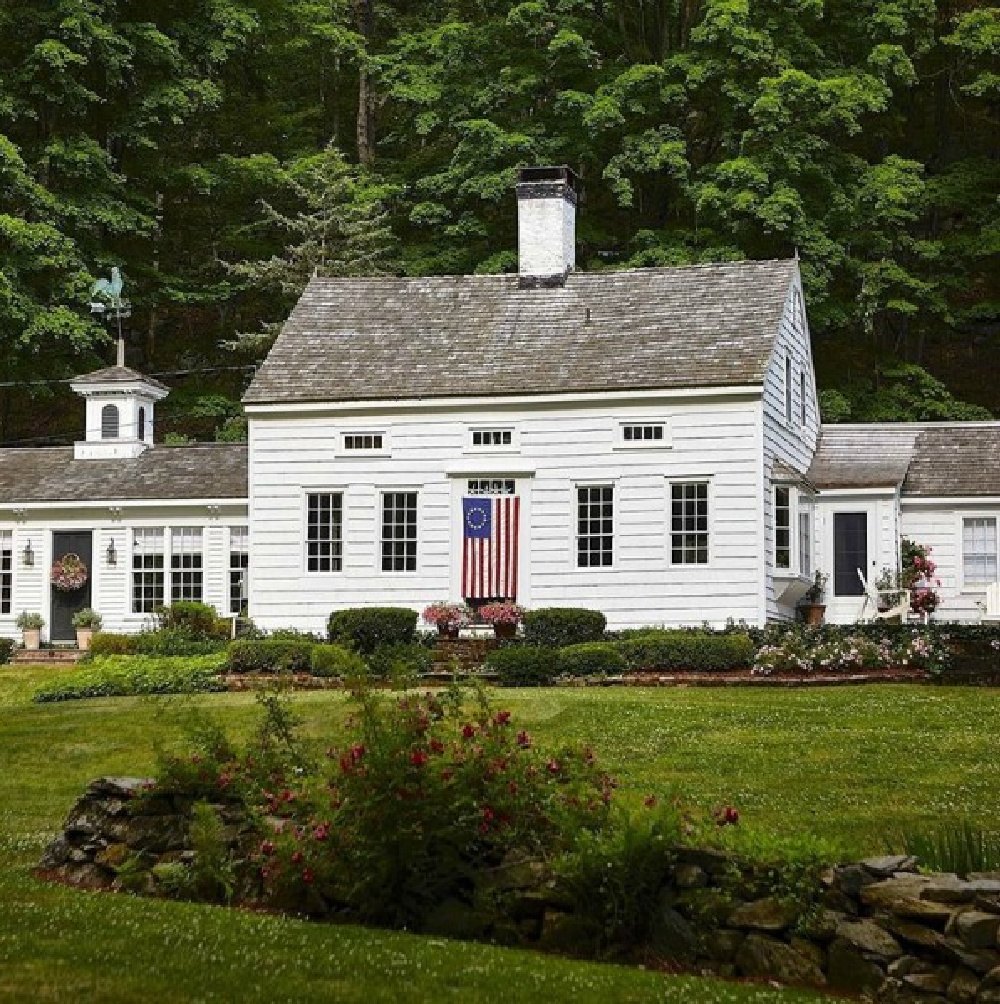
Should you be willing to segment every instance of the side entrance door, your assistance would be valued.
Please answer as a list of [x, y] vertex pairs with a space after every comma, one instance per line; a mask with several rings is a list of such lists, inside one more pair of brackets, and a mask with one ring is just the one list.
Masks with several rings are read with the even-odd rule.
[[92, 531], [54, 531], [52, 555], [53, 564], [67, 554], [76, 554], [89, 571], [86, 583], [76, 590], [67, 591], [50, 584], [51, 599], [50, 640], [54, 642], [74, 642], [76, 637], [76, 630], [72, 623], [74, 613], [91, 605], [93, 568], [92, 563]]

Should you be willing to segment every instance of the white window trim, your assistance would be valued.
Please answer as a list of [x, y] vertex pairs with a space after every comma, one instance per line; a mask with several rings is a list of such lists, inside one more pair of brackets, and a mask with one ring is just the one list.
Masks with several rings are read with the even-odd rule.
[[[336, 454], [338, 458], [349, 459], [358, 457], [391, 456], [391, 448], [390, 433], [388, 429], [368, 427], [363, 427], [343, 429], [338, 432], [337, 447]], [[380, 448], [363, 449], [353, 448], [349, 449], [345, 446], [346, 436], [360, 436], [369, 435], [382, 437], [382, 444]]]
[[[806, 499], [814, 502], [815, 496], [804, 492], [797, 482], [777, 480], [771, 482], [771, 546], [770, 550], [771, 564], [775, 577], [784, 579], [793, 578], [812, 581], [812, 573], [804, 573], [802, 569], [799, 527], [799, 518], [801, 513], [808, 512], [810, 517], [809, 537], [811, 542], [815, 535], [815, 505], [808, 506], [804, 503]], [[787, 488], [789, 492], [790, 565], [786, 568], [777, 564], [777, 551], [776, 492], [777, 488]], [[815, 554], [811, 551], [810, 568], [816, 568]]]
[[[672, 432], [671, 423], [665, 418], [658, 417], [656, 418], [620, 420], [616, 423], [613, 448], [617, 450], [661, 450], [672, 449]], [[663, 440], [624, 440], [624, 429], [628, 426], [654, 426], [662, 425], [664, 429]]]
[[[420, 485], [408, 485], [377, 486], [377, 501], [375, 551], [375, 573], [381, 577], [397, 576], [410, 577], [421, 574], [423, 567], [422, 529], [424, 521], [424, 493]], [[416, 524], [417, 530], [416, 567], [411, 570], [382, 570], [382, 558], [384, 498], [385, 494], [398, 494], [401, 493], [416, 493]]]
[[[959, 592], [963, 594], [972, 594], [985, 595], [986, 589], [990, 583], [966, 583], [965, 576], [964, 531], [964, 524], [966, 519], [992, 519], [996, 522], [998, 552], [1000, 552], [1000, 513], [995, 509], [990, 510], [973, 510], [963, 511], [957, 514], [956, 547], [956, 579], [959, 583]], [[998, 553], [998, 579], [1000, 579], [1000, 553]]]
[[[149, 622], [153, 614], [133, 610], [133, 576], [134, 570], [132, 562], [134, 552], [135, 530], [157, 530], [163, 533], [164, 581], [163, 603], [170, 606], [172, 583], [173, 531], [199, 529], [202, 537], [202, 602], [219, 610], [210, 597], [209, 535], [211, 524], [207, 518], [167, 522], [147, 521], [126, 524], [124, 532], [128, 555], [123, 555], [119, 549], [118, 567], [124, 570], [123, 581], [125, 594], [122, 618], [126, 623]], [[99, 529], [101, 533], [107, 533], [107, 540], [114, 538], [118, 549], [118, 536], [111, 530]], [[228, 549], [225, 560], [225, 571], [228, 572]], [[102, 547], [106, 549], [107, 543], [102, 537]], [[102, 571], [102, 575], [108, 575], [108, 571]], [[225, 602], [228, 607], [228, 594]]]
[[784, 423], [787, 428], [792, 428], [794, 424], [794, 389], [795, 361], [791, 352], [786, 350], [783, 354], [784, 361], [783, 368], [783, 390], [782, 411], [784, 419]]
[[[348, 492], [346, 486], [339, 485], [309, 486], [303, 489], [301, 498], [300, 533], [300, 569], [302, 575], [311, 580], [343, 576], [347, 561], [347, 526]], [[341, 566], [340, 570], [312, 571], [308, 569], [308, 536], [309, 496], [316, 494], [337, 494], [341, 494]]]
[[[595, 573], [616, 571], [619, 567], [619, 546], [620, 478], [608, 478], [606, 479], [590, 479], [572, 482], [571, 491], [571, 520], [568, 546], [571, 571], [588, 576]], [[582, 566], [578, 564], [578, 546], [579, 490], [587, 488], [612, 488], [612, 559], [610, 565]]]
[[[491, 455], [519, 453], [521, 448], [520, 428], [516, 424], [497, 422], [499, 423], [483, 423], [468, 424], [465, 429], [462, 454], [493, 456]], [[499, 431], [511, 433], [511, 443], [498, 445], [473, 445], [473, 432]]]
[[[665, 506], [666, 530], [666, 559], [669, 567], [680, 569], [708, 569], [713, 567], [715, 559], [715, 531], [714, 527], [715, 497], [714, 478], [710, 475], [684, 475], [672, 476], [667, 479]], [[673, 535], [672, 486], [693, 483], [707, 483], [708, 525], [708, 558], [707, 563], [673, 562]]]

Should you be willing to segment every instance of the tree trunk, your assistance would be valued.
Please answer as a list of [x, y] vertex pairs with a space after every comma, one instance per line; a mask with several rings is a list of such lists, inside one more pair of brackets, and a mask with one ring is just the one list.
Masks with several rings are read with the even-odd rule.
[[[372, 81], [366, 65], [362, 63], [359, 67], [359, 80], [357, 126], [357, 142], [359, 163], [367, 168], [375, 162], [375, 102]], [[357, 26], [366, 43], [366, 55], [370, 52], [374, 35], [374, 7], [373, 0], [355, 0]]]

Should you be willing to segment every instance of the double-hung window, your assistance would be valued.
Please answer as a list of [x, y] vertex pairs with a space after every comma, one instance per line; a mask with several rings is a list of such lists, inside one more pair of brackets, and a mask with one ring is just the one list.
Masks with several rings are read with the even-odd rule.
[[12, 610], [13, 558], [13, 547], [12, 530], [0, 531], [0, 614], [10, 614]]
[[709, 551], [709, 522], [708, 481], [671, 483], [671, 560], [673, 564], [707, 564]]
[[417, 570], [417, 493], [411, 491], [383, 492], [382, 499], [381, 561], [382, 572], [412, 572]]
[[307, 572], [338, 572], [342, 570], [343, 550], [343, 492], [318, 492], [307, 494], [306, 561]]
[[613, 485], [593, 485], [577, 487], [577, 567], [607, 567], [613, 565], [614, 503]]
[[171, 602], [201, 602], [203, 598], [203, 536], [201, 527], [173, 528], [171, 535]]
[[237, 615], [246, 615], [248, 602], [248, 583], [249, 549], [248, 528], [244, 526], [232, 526], [229, 532], [230, 541], [229, 552], [229, 613]]
[[160, 528], [138, 528], [133, 531], [132, 584], [132, 601], [131, 608], [133, 613], [151, 614], [164, 605], [164, 530]]
[[998, 538], [996, 517], [968, 517], [963, 520], [962, 543], [963, 565], [963, 583], [967, 586], [984, 586], [998, 581]]

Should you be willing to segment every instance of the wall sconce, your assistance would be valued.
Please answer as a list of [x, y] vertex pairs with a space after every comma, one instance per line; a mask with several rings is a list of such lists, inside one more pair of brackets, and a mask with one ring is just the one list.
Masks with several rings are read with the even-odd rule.
[[32, 567], [34, 564], [34, 552], [30, 540], [29, 540], [24, 547], [23, 556], [23, 565], [26, 567]]
[[113, 539], [109, 541], [106, 554], [107, 565], [112, 566], [116, 566], [117, 562], [117, 553]]

